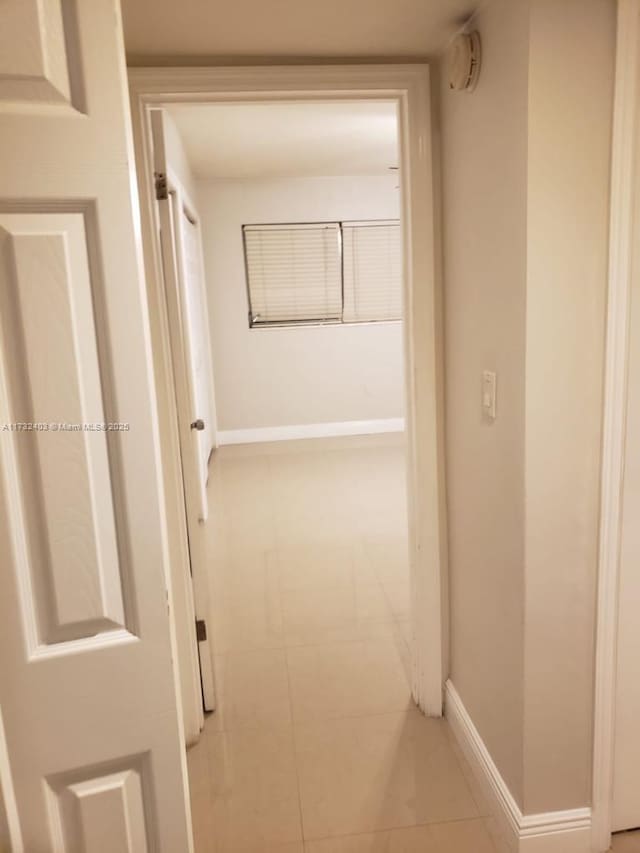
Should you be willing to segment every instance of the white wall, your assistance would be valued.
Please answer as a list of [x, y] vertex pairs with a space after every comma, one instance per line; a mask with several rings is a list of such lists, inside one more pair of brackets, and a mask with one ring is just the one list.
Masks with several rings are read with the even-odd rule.
[[[520, 803], [523, 798], [523, 749], [524, 445], [528, 61], [529, 7], [523, 0], [496, 0], [476, 17], [482, 41], [483, 61], [478, 87], [472, 94], [450, 93], [444, 73], [441, 90], [445, 320], [446, 448], [450, 579], [451, 677], [507, 784]], [[481, 373], [485, 368], [497, 372], [497, 418], [493, 424], [482, 421], [480, 405]]]
[[607, 280], [609, 200], [616, 6], [608, 0], [533, 0], [530, 7], [527, 244], [527, 285], [525, 443], [526, 521], [525, 548], [525, 674], [524, 805], [529, 812], [581, 806], [590, 800], [596, 575], [597, 571], [606, 284]]
[[211, 331], [219, 431], [362, 420], [397, 418], [403, 415], [403, 371], [402, 324], [398, 322], [373, 324], [255, 329], [248, 328], [248, 311], [241, 225], [251, 223], [299, 222], [399, 217], [399, 195], [397, 175], [373, 177], [327, 177], [256, 180], [217, 180], [200, 182], [198, 186], [210, 307]]
[[179, 131], [169, 111], [164, 109], [164, 122], [166, 153], [167, 160], [174, 174], [188, 195], [191, 202], [197, 205], [197, 190], [195, 178]]
[[[525, 814], [585, 806], [590, 798], [594, 631], [605, 300], [607, 278], [609, 177], [613, 70], [615, 50], [615, 4], [602, 0], [493, 0], [473, 19], [482, 39], [482, 68], [477, 89], [471, 94], [456, 94], [441, 86], [446, 375], [446, 435], [451, 617], [451, 677], [502, 776]], [[481, 371], [486, 368], [498, 373], [496, 422], [484, 423], [480, 413]]]

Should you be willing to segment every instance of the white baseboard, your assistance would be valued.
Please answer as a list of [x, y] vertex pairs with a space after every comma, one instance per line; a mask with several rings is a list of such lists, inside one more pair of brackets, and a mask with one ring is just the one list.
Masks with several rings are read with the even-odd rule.
[[404, 418], [391, 418], [362, 421], [335, 422], [232, 430], [218, 430], [217, 435], [217, 442], [219, 446], [240, 444], [270, 442], [301, 439], [378, 434], [396, 432], [402, 432], [405, 427]]
[[446, 684], [445, 713], [453, 731], [484, 792], [509, 848], [516, 853], [591, 853], [591, 809], [587, 807], [563, 811], [524, 815], [500, 773], [451, 681]]

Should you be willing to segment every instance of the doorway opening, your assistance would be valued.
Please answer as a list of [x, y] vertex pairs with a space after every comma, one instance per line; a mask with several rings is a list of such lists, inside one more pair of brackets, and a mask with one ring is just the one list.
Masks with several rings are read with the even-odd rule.
[[[164, 435], [166, 456], [173, 454], [173, 486], [182, 488], [182, 520], [171, 516], [174, 540], [183, 543], [181, 577], [173, 579], [188, 600], [191, 583], [183, 568], [186, 555], [195, 588], [195, 612], [204, 613], [207, 661], [200, 646], [201, 685], [210, 684], [214, 714], [204, 723], [201, 705], [188, 716], [195, 695], [182, 685], [187, 744], [220, 734], [241, 744], [266, 725], [320, 718], [354, 719], [406, 713], [415, 703], [428, 715], [441, 716], [444, 667], [442, 557], [443, 523], [438, 411], [438, 328], [427, 70], [396, 68], [394, 86], [380, 85], [389, 69], [344, 69], [338, 84], [331, 69], [209, 70], [188, 73], [132, 71], [131, 79], [147, 265], [158, 376], [167, 393], [165, 413], [174, 413], [175, 426]], [[206, 312], [210, 346], [200, 348], [211, 364], [208, 401], [195, 406], [192, 333], [199, 313]], [[193, 308], [184, 292], [185, 229], [198, 222], [204, 299]], [[203, 771], [201, 743], [189, 757], [195, 820]], [[211, 425], [206, 450], [198, 446], [198, 420]], [[186, 607], [182, 628], [192, 619]], [[216, 670], [216, 685], [206, 676]]]

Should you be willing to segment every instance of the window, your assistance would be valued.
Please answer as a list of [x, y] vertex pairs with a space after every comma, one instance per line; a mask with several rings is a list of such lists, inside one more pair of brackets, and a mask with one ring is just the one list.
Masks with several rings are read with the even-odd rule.
[[307, 323], [353, 323], [400, 319], [402, 312], [402, 271], [400, 227], [398, 221], [364, 221], [277, 225], [243, 225], [243, 233], [249, 307], [249, 323], [251, 327], [274, 325], [295, 325]]
[[342, 311], [342, 291], [340, 263], [340, 232], [338, 224], [244, 226], [243, 230], [250, 309], [250, 326], [278, 323], [322, 322], [340, 320]]
[[344, 295], [343, 322], [351, 322], [400, 319], [401, 315], [402, 290], [401, 285], [401, 250], [400, 227], [398, 222], [344, 222], [342, 226]]

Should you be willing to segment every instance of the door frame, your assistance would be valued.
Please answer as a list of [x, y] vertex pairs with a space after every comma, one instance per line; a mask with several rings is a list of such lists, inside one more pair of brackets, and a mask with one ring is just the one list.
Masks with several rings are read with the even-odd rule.
[[[196, 207], [167, 160], [164, 114], [159, 110], [152, 114], [157, 123], [160, 166], [157, 162], [154, 167], [165, 173], [165, 192], [161, 200], [154, 196], [156, 217], [163, 272], [162, 283], [171, 358], [172, 380], [170, 388], [177, 418], [177, 434], [179, 443], [180, 493], [183, 500], [179, 507], [185, 515], [189, 570], [183, 583], [192, 600], [185, 600], [186, 607], [174, 599], [174, 618], [183, 636], [179, 648], [183, 701], [190, 712], [184, 714], [186, 739], [189, 743], [197, 740], [204, 723], [203, 708], [207, 711], [215, 709], [215, 691], [211, 645], [206, 630], [209, 600], [205, 562], [201, 547], [199, 526], [207, 520], [207, 494], [203, 493], [200, 454], [193, 444], [192, 419], [197, 416], [193, 408], [194, 394], [189, 348], [190, 329], [187, 317], [187, 281], [181, 217], [189, 209], [196, 221]], [[196, 620], [205, 624], [204, 638], [196, 633]], [[204, 344], [210, 350], [207, 324]], [[210, 421], [213, 411], [201, 413]], [[210, 403], [213, 386], [211, 381], [209, 391]], [[198, 229], [198, 254], [201, 249]], [[198, 283], [204, 291], [204, 281]]]
[[[185, 452], [192, 437], [190, 423], [196, 412], [186, 403], [180, 408], [181, 395], [177, 385], [182, 385], [188, 400], [193, 401], [192, 377], [189, 362], [187, 339], [186, 303], [183, 235], [179, 219], [182, 211], [189, 211], [198, 224], [198, 252], [202, 255], [200, 240], [200, 220], [196, 206], [172, 168], [168, 165], [166, 174], [168, 203], [171, 207], [173, 224], [170, 235], [174, 245], [175, 266], [172, 285], [165, 271], [164, 279], [166, 304], [173, 365], [173, 388], [178, 420], [178, 438], [182, 434], [180, 461], [184, 486], [184, 507], [186, 515], [190, 570], [194, 606], [193, 619], [188, 628], [195, 645], [189, 652], [195, 652], [198, 665], [196, 685], [198, 717], [201, 723], [198, 734], [203, 727], [204, 717], [200, 710], [203, 702], [205, 711], [214, 710], [216, 702], [211, 641], [207, 633], [209, 596], [203, 588], [207, 581], [204, 556], [199, 549], [197, 526], [206, 522], [208, 513], [206, 492], [202, 495], [199, 454], [197, 458], [197, 479], [184, 463]], [[213, 378], [209, 370], [211, 411], [202, 413], [208, 418], [213, 418]], [[205, 638], [197, 636], [196, 621], [205, 623]], [[183, 372], [182, 382], [176, 382], [176, 373], [182, 366]], [[209, 335], [205, 334], [205, 345], [211, 349]], [[215, 438], [216, 430], [214, 424], [211, 435]], [[193, 518], [189, 522], [189, 509]], [[204, 262], [200, 259], [204, 272]]]
[[156, 332], [157, 378], [167, 392], [171, 379], [164, 357], [160, 295], [162, 291], [159, 246], [153, 223], [153, 174], [149, 112], [152, 108], [179, 102], [202, 103], [256, 101], [388, 100], [397, 103], [401, 162], [401, 180], [404, 268], [404, 350], [410, 561], [412, 593], [412, 690], [416, 703], [428, 716], [441, 716], [448, 661], [448, 616], [446, 558], [446, 522], [443, 427], [442, 306], [440, 249], [431, 118], [430, 68], [425, 64], [398, 65], [209, 67], [197, 68], [130, 68], [129, 77], [142, 216], [143, 238], [152, 329]]
[[609, 262], [604, 390], [603, 437], [601, 479], [600, 533], [596, 626], [592, 800], [592, 848], [599, 853], [608, 849], [611, 841], [614, 762], [616, 679], [621, 523], [625, 451], [630, 305], [632, 283], [637, 275], [634, 243], [640, 218], [640, 170], [637, 166], [640, 150], [640, 0], [618, 0], [618, 17], [612, 147]]
[[[206, 630], [210, 626], [208, 580], [206, 574], [205, 557], [191, 535], [189, 541], [191, 584], [194, 606], [194, 625], [204, 623], [204, 636], [195, 631], [195, 652], [198, 664], [197, 673], [198, 716], [203, 721], [200, 702], [204, 705], [205, 713], [216, 709], [216, 692], [212, 641]], [[182, 213], [188, 215], [197, 229], [197, 249], [202, 276], [198, 283], [202, 291], [204, 306], [208, 304], [204, 275], [205, 271], [201, 233], [201, 220], [197, 204], [169, 165], [166, 176], [169, 199], [173, 212], [176, 269], [182, 321], [180, 330], [183, 346], [191, 333], [187, 317], [186, 298], [187, 279], [184, 255], [184, 227], [180, 220]], [[198, 518], [192, 522], [197, 526], [206, 523], [209, 511], [206, 490], [209, 474], [209, 466], [212, 452], [217, 446], [217, 430], [215, 396], [208, 312], [205, 317], [204, 344], [210, 356], [209, 383], [209, 410], [201, 413], [210, 421], [211, 439], [207, 460], [207, 476], [202, 494], [201, 471], [201, 457], [197, 457], [198, 477], [197, 484], [191, 484], [191, 488], [197, 487], [199, 498]], [[186, 379], [190, 387], [190, 395], [192, 402], [195, 395], [192, 385], [193, 378], [190, 374]], [[186, 422], [190, 423], [191, 417], [200, 413], [192, 410], [192, 414], [186, 411]], [[185, 512], [188, 512], [187, 487], [185, 482]], [[176, 404], [180, 398], [174, 379], [174, 388]], [[190, 525], [187, 517], [187, 534], [190, 535]], [[186, 350], [182, 356], [189, 361]], [[177, 429], [180, 436], [180, 421]]]

